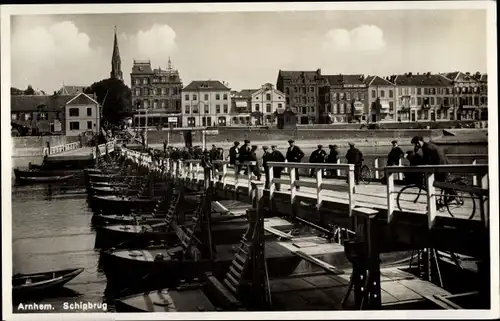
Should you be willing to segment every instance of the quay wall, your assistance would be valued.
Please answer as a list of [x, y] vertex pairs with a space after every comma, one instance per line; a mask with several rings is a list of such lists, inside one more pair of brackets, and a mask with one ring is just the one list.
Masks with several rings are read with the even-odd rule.
[[52, 136], [33, 136], [11, 137], [12, 141], [12, 156], [30, 156], [41, 155], [42, 151], [46, 146], [47, 142], [49, 142], [51, 146], [65, 145], [66, 144], [79, 141], [79, 136], [74, 136], [54, 135]]

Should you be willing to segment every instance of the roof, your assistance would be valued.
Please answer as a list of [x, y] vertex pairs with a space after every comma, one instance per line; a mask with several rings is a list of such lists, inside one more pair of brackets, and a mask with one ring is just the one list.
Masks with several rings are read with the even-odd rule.
[[150, 61], [138, 61], [134, 60], [134, 63], [132, 69], [132, 73], [130, 74], [153, 74], [153, 70], [152, 70]]
[[232, 94], [234, 98], [238, 99], [250, 99], [252, 94], [259, 90], [260, 89], [244, 89], [240, 91], [232, 91]]
[[68, 101], [67, 100], [66, 105], [72, 104], [75, 105], [82, 105], [90, 103], [99, 105], [99, 103], [90, 96], [84, 93], [80, 93]]
[[425, 73], [427, 74], [411, 74], [397, 75], [394, 80], [394, 84], [398, 86], [452, 86], [452, 80], [444, 76], [439, 74], [440, 75]]
[[37, 107], [44, 105], [46, 106], [45, 111], [58, 111], [64, 108], [67, 102], [68, 102], [76, 96], [72, 95], [57, 95], [47, 96], [25, 95], [15, 95], [11, 97], [11, 112], [27, 112], [38, 111]]
[[289, 71], [279, 70], [279, 76], [283, 77], [284, 78], [291, 78], [295, 79], [299, 78], [303, 76], [305, 79], [312, 80], [316, 80], [316, 76], [321, 76], [321, 69], [317, 69], [316, 71]]
[[354, 85], [355, 84], [364, 84], [364, 75], [361, 74], [357, 75], [347, 75], [340, 74], [336, 75], [327, 75], [323, 76], [328, 82], [330, 86], [339, 85], [350, 84]]
[[284, 93], [277, 89], [273, 87], [263, 87], [257, 90], [252, 93], [251, 92], [251, 96], [262, 94], [265, 92], [272, 90], [275, 93], [283, 97], [287, 96]]
[[200, 90], [219, 91], [228, 91], [231, 89], [227, 87], [223, 84], [223, 83], [217, 80], [205, 80], [201, 81], [192, 81], [190, 84], [183, 88], [183, 91], [196, 91]]
[[388, 80], [378, 76], [367, 76], [366, 80], [365, 78], [365, 83], [369, 86], [395, 86], [395, 84]]
[[64, 85], [56, 92], [60, 95], [76, 95], [76, 94], [84, 92], [84, 89], [88, 87], [87, 86], [73, 85]]
[[442, 75], [451, 80], [455, 80], [458, 76], [460, 73], [459, 71], [455, 71], [455, 72], [442, 73]]

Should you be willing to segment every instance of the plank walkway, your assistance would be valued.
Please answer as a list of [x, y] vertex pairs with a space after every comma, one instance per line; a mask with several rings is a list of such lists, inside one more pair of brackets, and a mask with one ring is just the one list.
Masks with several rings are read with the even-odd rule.
[[[377, 209], [387, 209], [387, 186], [377, 182], [373, 182], [368, 185], [360, 184], [355, 187], [355, 200], [356, 206]], [[427, 198], [424, 191], [423, 191], [417, 202], [413, 203], [410, 199], [415, 199], [417, 195], [411, 195], [404, 193], [401, 198], [401, 204], [402, 210], [418, 214], [426, 215]], [[323, 190], [322, 194], [325, 201], [340, 203], [349, 204], [348, 193], [339, 191]], [[453, 216], [459, 218], [468, 218], [472, 212], [472, 199], [468, 199], [465, 206], [453, 209]], [[316, 199], [316, 189], [307, 187], [302, 187], [297, 191], [296, 195], [312, 199]], [[347, 186], [345, 179], [327, 179], [323, 178], [324, 183]], [[282, 184], [280, 191], [275, 191], [275, 194], [290, 195], [290, 185]], [[248, 178], [245, 174], [238, 177], [238, 186], [248, 186]], [[235, 182], [235, 177], [228, 176], [226, 179], [226, 184], [234, 188]], [[445, 208], [443, 211], [438, 213], [438, 216], [451, 217]], [[315, 182], [315, 178], [304, 177], [300, 177], [301, 181]], [[479, 211], [476, 205], [476, 212], [473, 219], [480, 220]], [[404, 186], [395, 186], [395, 193], [399, 192]], [[203, 180], [203, 174], [199, 174], [198, 179]], [[310, 206], [315, 206], [315, 202], [311, 202]], [[437, 193], [441, 192], [437, 187]], [[263, 176], [261, 182], [265, 181]], [[415, 189], [410, 192], [417, 192]]]

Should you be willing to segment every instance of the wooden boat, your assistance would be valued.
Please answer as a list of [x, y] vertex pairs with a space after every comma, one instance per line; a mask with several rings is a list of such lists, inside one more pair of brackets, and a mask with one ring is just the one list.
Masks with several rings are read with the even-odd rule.
[[24, 177], [19, 177], [17, 180], [21, 183], [26, 184], [47, 183], [51, 183], [62, 182], [67, 180], [75, 176], [76, 175], [66, 175], [64, 176], [50, 176], [42, 177], [44, 176]]
[[161, 223], [165, 221], [165, 214], [159, 213], [155, 215], [149, 214], [132, 215], [114, 214], [107, 214], [109, 215], [101, 214], [94, 214], [92, 218], [92, 224], [95, 226], [112, 225], [116, 225], [120, 224], [125, 225], [151, 224]]
[[137, 174], [127, 175], [119, 175], [116, 173], [112, 174], [105, 173], [101, 174], [88, 174], [88, 182], [91, 184], [98, 182], [111, 182], [115, 180], [119, 180], [117, 181], [123, 180], [130, 177], [134, 178], [136, 177], [140, 177], [142, 176]]
[[[190, 259], [184, 259], [179, 255], [183, 250], [182, 246], [160, 247], [153, 247], [145, 249], [113, 249], [101, 253], [102, 266], [110, 288], [117, 289], [121, 287], [136, 288], [147, 290], [162, 287], [176, 287], [181, 280], [190, 280], [197, 277], [202, 277], [205, 272], [211, 271], [215, 277], [220, 278], [226, 273], [238, 250], [239, 244], [221, 244], [215, 246], [217, 255], [213, 261], [198, 258]], [[320, 237], [305, 237], [301, 238], [294, 238], [293, 242], [265, 241], [265, 255], [267, 262], [269, 277], [274, 277], [290, 275], [303, 259], [292, 252], [302, 251], [315, 257], [323, 259], [329, 263], [338, 266], [348, 266], [348, 261], [344, 254], [344, 247], [337, 244], [333, 244]]]
[[95, 186], [90, 186], [87, 190], [88, 194], [91, 195], [114, 195], [119, 194], [129, 196], [137, 195], [139, 189], [135, 188], [127, 188], [123, 184], [120, 186], [99, 186], [101, 187]]
[[114, 213], [120, 213], [122, 214], [131, 213], [131, 211], [142, 212], [152, 212], [157, 202], [162, 197], [156, 197], [150, 198], [146, 197], [142, 197], [144, 198], [109, 195], [94, 195], [89, 198], [89, 204], [91, 208], [95, 211], [100, 211], [111, 214]]
[[81, 174], [82, 170], [59, 170], [37, 169], [14, 168], [14, 174], [17, 179], [27, 178], [40, 177], [62, 177], [70, 175]]
[[93, 155], [84, 155], [80, 156], [74, 155], [70, 157], [53, 155], [51, 156], [45, 157], [42, 166], [47, 169], [75, 169], [82, 170], [89, 167], [95, 166], [96, 160]]
[[26, 274], [17, 274], [12, 277], [13, 297], [25, 297], [53, 291], [70, 281], [83, 272], [84, 268], [76, 268], [72, 269], [68, 269], [38, 273]]
[[[161, 243], [170, 245], [175, 244], [179, 240], [177, 235], [174, 231], [166, 230], [166, 223], [159, 222], [155, 224], [127, 225], [109, 225], [96, 228], [96, 236], [95, 247], [103, 249], [113, 248], [125, 248], [129, 249], [146, 247], [152, 243], [157, 244]], [[244, 217], [234, 217], [223, 221], [215, 215], [212, 221], [212, 241], [216, 244], [230, 244], [237, 243], [241, 236], [246, 230], [248, 226], [248, 220]], [[278, 230], [286, 232], [292, 229], [293, 225], [287, 221], [281, 218], [274, 217], [265, 219], [265, 224]], [[201, 238], [201, 229], [196, 229], [195, 233], [196, 237]], [[272, 237], [272, 234], [267, 235]]]

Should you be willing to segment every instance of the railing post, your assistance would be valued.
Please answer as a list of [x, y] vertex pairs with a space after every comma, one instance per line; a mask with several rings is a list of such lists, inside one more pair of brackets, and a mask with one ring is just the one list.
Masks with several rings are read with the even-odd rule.
[[227, 163], [223, 163], [222, 166], [222, 187], [224, 191], [226, 188], [226, 184], [227, 168]]
[[196, 181], [197, 183], [201, 180], [199, 178], [200, 172], [200, 163], [197, 163], [196, 166]]
[[435, 173], [433, 172], [427, 172], [426, 175], [427, 198], [428, 224], [430, 230], [433, 226], [437, 215], [436, 200], [436, 194], [434, 185], [435, 177]]
[[[341, 171], [339, 167], [338, 169], [336, 169], [337, 178], [340, 177], [341, 173]], [[337, 165], [341, 164], [341, 162], [340, 158], [337, 158], [336, 164], [339, 164]]]
[[[399, 180], [401, 180], [401, 182], [404, 178], [404, 177], [402, 172], [399, 172], [398, 175]], [[400, 167], [402, 166], [402, 162], [400, 157], [398, 160], [398, 166]]]
[[386, 181], [387, 201], [387, 208], [388, 206], [387, 215], [387, 222], [390, 223], [392, 219], [394, 210], [395, 210], [395, 204], [394, 183], [394, 172], [390, 171], [389, 172], [387, 168], [385, 170], [385, 175], [387, 182]]
[[375, 179], [379, 179], [379, 158], [375, 158], [374, 161], [374, 169]]
[[316, 169], [316, 189], [317, 204], [316, 206], [318, 211], [322, 205], [322, 200], [323, 202], [322, 195], [322, 183], [323, 173], [323, 169]]
[[[475, 186], [479, 185], [478, 184], [478, 181], [476, 173], [475, 175], [474, 173], [472, 178], [473, 180], [472, 184]], [[472, 164], [472, 165], [476, 165], [477, 164], [477, 160], [475, 159], [473, 159]]]
[[252, 174], [253, 174], [251, 170], [251, 166], [254, 166], [254, 165], [248, 165], [255, 163], [255, 165], [256, 166], [258, 166], [257, 162], [253, 162], [247, 162], [247, 170], [248, 188], [248, 195], [251, 195], [252, 186], [251, 184], [251, 180]]
[[235, 185], [235, 192], [237, 192], [239, 184], [239, 170], [238, 172], [239, 162], [237, 161], [236, 160], [235, 165], [233, 168], [234, 169]]
[[195, 176], [194, 178], [193, 163], [191, 162], [189, 162], [188, 168], [188, 172], [189, 172], [187, 176], [187, 178], [191, 181], [196, 181], [194, 180]]
[[[285, 167], [284, 170], [285, 173], [289, 173], [289, 168], [287, 167]], [[288, 163], [288, 160], [285, 159], [285, 163]]]
[[[481, 195], [479, 195], [480, 204], [480, 212], [481, 218], [488, 229], [489, 225], [489, 209], [487, 212], [488, 207], [485, 207], [484, 197]], [[489, 184], [488, 175], [487, 173], [484, 173], [481, 178], [481, 186], [484, 190], [489, 188]], [[488, 201], [489, 203], [489, 198]]]
[[295, 178], [296, 171], [295, 173], [295, 168], [289, 168], [290, 189], [290, 199], [292, 206], [293, 207], [296, 195], [296, 188], [295, 184], [296, 176]]
[[184, 166], [185, 166], [183, 161], [181, 160], [179, 160], [178, 163], [179, 163], [178, 167], [179, 173], [179, 178], [183, 178], [184, 176]]
[[273, 166], [269, 166], [268, 169], [269, 187], [268, 185], [269, 193], [269, 207], [272, 211], [273, 209], [273, 199], [275, 188], [275, 183], [273, 182], [274, 176]]
[[354, 205], [355, 207], [354, 201], [355, 203], [354, 196], [355, 182], [354, 171], [355, 169], [354, 164], [349, 164], [348, 172], [347, 173], [348, 179], [349, 207], [349, 217], [352, 217], [353, 211]]

